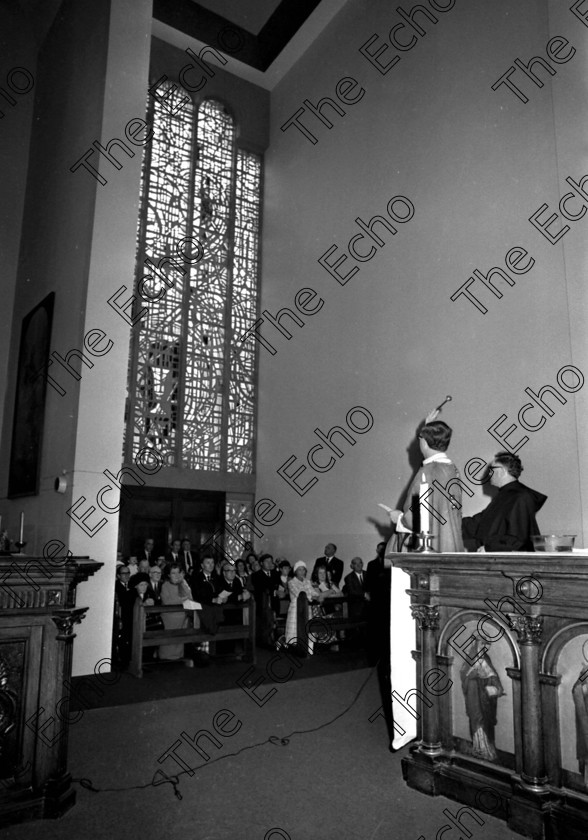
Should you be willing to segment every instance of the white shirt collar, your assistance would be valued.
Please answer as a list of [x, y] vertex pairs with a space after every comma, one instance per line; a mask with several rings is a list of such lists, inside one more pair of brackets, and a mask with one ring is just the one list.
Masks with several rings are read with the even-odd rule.
[[423, 465], [433, 462], [448, 463], [452, 463], [449, 459], [444, 452], [438, 452], [423, 461]]

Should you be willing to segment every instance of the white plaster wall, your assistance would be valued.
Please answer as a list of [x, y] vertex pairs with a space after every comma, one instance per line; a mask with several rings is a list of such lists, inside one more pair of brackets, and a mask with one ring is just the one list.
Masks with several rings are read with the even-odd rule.
[[[134, 159], [121, 155], [122, 169], [117, 170], [106, 161], [99, 167], [109, 183], [97, 189], [95, 207], [84, 324], [86, 330], [101, 328], [113, 343], [112, 349], [103, 357], [94, 359], [95, 367], [81, 378], [80, 385], [72, 496], [74, 503], [83, 495], [88, 500], [79, 511], [96, 504], [96, 493], [109, 483], [102, 472], [107, 468], [117, 475], [121, 462], [130, 326], [106, 302], [122, 284], [132, 290], [142, 149], [125, 141], [136, 153]], [[151, 2], [131, 0], [118, 0], [111, 8], [102, 133], [99, 139], [104, 147], [114, 137], [124, 139], [125, 126], [133, 118], [143, 118], [148, 75], [151, 28]], [[73, 675], [92, 673], [97, 662], [110, 656], [118, 515], [104, 516], [100, 510], [87, 521], [92, 529], [103, 517], [109, 521], [91, 537], [72, 519], [69, 523], [69, 547], [76, 554], [87, 554], [106, 564], [97, 575], [78, 588], [78, 604], [90, 607], [74, 647]], [[117, 490], [109, 494], [106, 502], [114, 507], [119, 499]], [[77, 137], [77, 145], [85, 139]]]
[[[544, 0], [460, 1], [425, 27], [428, 33], [383, 76], [358, 51], [374, 33], [379, 34], [372, 50], [386, 43], [387, 33], [401, 19], [388, 2], [350, 2], [273, 93], [271, 146], [267, 156], [263, 262], [263, 308], [273, 312], [293, 304], [296, 290], [311, 286], [325, 303], [300, 329], [289, 321], [290, 341], [266, 324], [261, 333], [273, 340], [276, 355], [260, 347], [260, 408], [258, 497], [269, 496], [285, 511], [281, 521], [266, 532], [265, 545], [294, 559], [318, 557], [326, 540], [333, 539], [347, 562], [357, 552], [368, 561], [387, 522], [376, 502], [395, 506], [412, 472], [406, 453], [418, 422], [449, 393], [454, 398], [441, 415], [455, 430], [450, 453], [461, 468], [474, 455], [486, 459], [503, 447], [486, 430], [504, 413], [516, 425], [518, 411], [528, 400], [524, 389], [556, 383], [557, 372], [567, 364], [588, 371], [581, 321], [586, 302], [582, 277], [586, 221], [579, 221], [564, 242], [552, 246], [527, 220], [544, 202], [556, 208], [561, 192], [563, 157], [570, 172], [587, 173], [584, 140], [585, 100], [585, 60], [588, 29], [566, 9], [551, 16]], [[535, 433], [515, 431], [508, 441], [513, 446], [526, 433], [530, 439], [519, 452], [525, 468], [522, 480], [550, 496], [538, 519], [543, 529], [583, 535], [580, 482], [585, 479], [578, 423], [587, 386], [576, 395], [565, 393], [566, 405], [555, 404], [555, 414]], [[361, 272], [341, 287], [316, 260], [333, 244], [341, 256], [350, 237], [360, 231], [353, 220], [383, 213], [390, 197], [401, 194], [412, 199], [416, 213], [367, 263], [345, 262], [340, 273], [357, 264]], [[549, 37], [560, 33], [572, 39], [579, 52], [540, 88], [528, 82], [529, 103], [523, 104], [507, 88], [490, 89], [515, 60], [544, 54]], [[305, 454], [318, 441], [312, 430], [342, 424], [348, 409], [361, 404], [374, 416], [374, 426], [324, 474], [312, 471]], [[449, 300], [475, 269], [505, 268], [504, 255], [516, 245], [526, 249], [536, 264], [511, 287], [502, 282], [503, 298], [483, 294], [485, 316], [465, 299]], [[341, 117], [329, 110], [333, 128], [304, 117], [319, 141], [312, 145], [295, 129], [280, 129], [303, 103], [334, 95], [337, 81], [347, 75], [362, 84], [366, 94]], [[315, 476], [320, 481], [301, 497], [276, 471], [292, 454], [305, 469], [300, 484]], [[484, 507], [489, 500], [478, 487], [463, 509], [468, 515]], [[399, 53], [389, 48], [381, 63]], [[539, 422], [539, 413], [529, 413], [530, 422]]]

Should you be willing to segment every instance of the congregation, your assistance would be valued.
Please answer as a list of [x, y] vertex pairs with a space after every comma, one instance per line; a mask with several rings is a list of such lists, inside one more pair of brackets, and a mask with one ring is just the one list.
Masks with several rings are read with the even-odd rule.
[[[184, 605], [184, 612], [146, 612], [146, 630], [170, 630], [192, 626], [214, 633], [218, 624], [237, 624], [243, 621], [243, 604], [253, 599], [256, 620], [256, 644], [261, 648], [278, 650], [297, 646], [297, 599], [303, 591], [308, 599], [308, 619], [321, 619], [320, 628], [309, 634], [307, 654], [312, 654], [316, 647], [338, 651], [340, 643], [350, 636], [364, 647], [372, 664], [379, 659], [379, 630], [389, 613], [390, 570], [384, 567], [385, 542], [378, 543], [375, 557], [364, 570], [363, 558], [355, 557], [350, 561], [351, 571], [344, 577], [344, 561], [336, 556], [337, 547], [333, 542], [326, 545], [322, 556], [317, 558], [311, 568], [303, 559], [292, 564], [285, 558], [268, 553], [258, 554], [250, 542], [245, 543], [243, 555], [234, 562], [205, 549], [193, 551], [190, 539], [174, 539], [165, 554], [157, 555], [153, 538], [147, 538], [138, 555], [125, 561], [119, 554], [116, 575], [114, 605], [113, 661], [119, 670], [127, 669], [131, 657], [134, 611], [138, 599], [146, 606]], [[199, 667], [209, 665], [210, 657], [208, 641], [198, 644], [167, 644], [148, 650], [148, 660], [168, 661], [181, 659]], [[364, 625], [350, 633], [329, 629], [329, 619], [341, 619], [344, 602], [350, 623]], [[242, 651], [238, 645], [234, 651], [237, 655]]]

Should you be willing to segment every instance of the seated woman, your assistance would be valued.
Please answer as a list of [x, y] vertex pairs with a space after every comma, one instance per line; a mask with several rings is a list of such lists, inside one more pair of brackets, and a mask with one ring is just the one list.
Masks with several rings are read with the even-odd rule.
[[257, 571], [261, 570], [261, 565], [258, 558], [256, 554], [252, 552], [246, 555], [245, 560], [249, 570], [249, 573], [252, 574]]
[[138, 598], [147, 606], [154, 605], [155, 602], [148, 591], [150, 582], [149, 575], [143, 572], [139, 572], [131, 577], [129, 584], [135, 591], [134, 600]]
[[292, 568], [289, 562], [284, 558], [277, 558], [277, 567], [279, 574], [279, 582], [276, 594], [278, 599], [289, 597], [288, 583], [292, 576]]
[[[313, 618], [310, 601], [321, 602], [324, 596], [307, 578], [307, 567], [304, 561], [300, 560], [293, 565], [294, 577], [288, 581], [288, 588], [290, 600], [286, 622], [286, 629], [284, 642], [286, 645], [293, 644], [297, 644], [297, 600], [300, 593], [305, 592], [309, 602], [309, 606], [307, 618]], [[308, 643], [308, 652], [310, 656], [313, 653], [316, 634], [309, 632]]]
[[[322, 564], [317, 564], [314, 569], [311, 580], [322, 595], [322, 601], [317, 605], [312, 606], [313, 617], [318, 618], [323, 618], [338, 617], [342, 612], [342, 605], [329, 603], [329, 599], [333, 597], [340, 597], [343, 593], [336, 584], [332, 581], [330, 571]], [[313, 631], [316, 643], [332, 646], [332, 650], [338, 650], [338, 634], [325, 628], [321, 631]], [[342, 630], [340, 635], [343, 637]]]
[[340, 597], [343, 593], [336, 584], [332, 582], [331, 575], [325, 565], [317, 565], [313, 571], [311, 578], [312, 582], [324, 596], [325, 601], [322, 603], [321, 612], [322, 616], [327, 616], [342, 611], [341, 604], [328, 604], [327, 599], [331, 597]]
[[[184, 570], [180, 565], [172, 564], [169, 570], [169, 579], [165, 580], [161, 589], [161, 601], [163, 605], [176, 605], [193, 600], [191, 590], [184, 578]], [[166, 630], [175, 629], [182, 629], [189, 626], [189, 614], [185, 611], [179, 612], [162, 613], [162, 618]], [[159, 659], [176, 660], [184, 658], [184, 643], [179, 644], [163, 645], [159, 647]], [[194, 618], [194, 626], [199, 627], [198, 613], [194, 611], [192, 614]]]

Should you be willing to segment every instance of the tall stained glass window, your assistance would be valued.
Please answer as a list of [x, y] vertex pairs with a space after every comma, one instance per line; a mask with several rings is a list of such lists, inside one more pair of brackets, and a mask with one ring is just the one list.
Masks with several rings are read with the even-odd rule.
[[258, 255], [261, 196], [261, 158], [237, 146], [235, 120], [220, 101], [206, 99], [198, 107], [186, 101], [185, 92], [170, 84], [160, 87], [158, 100], [149, 97], [147, 120], [154, 133], [144, 155], [137, 251], [136, 292], [144, 311], [132, 332], [124, 461], [130, 464], [141, 447], [156, 447], [167, 466], [219, 472], [253, 473], [255, 406], [255, 343], [238, 340], [256, 319], [258, 287]]

